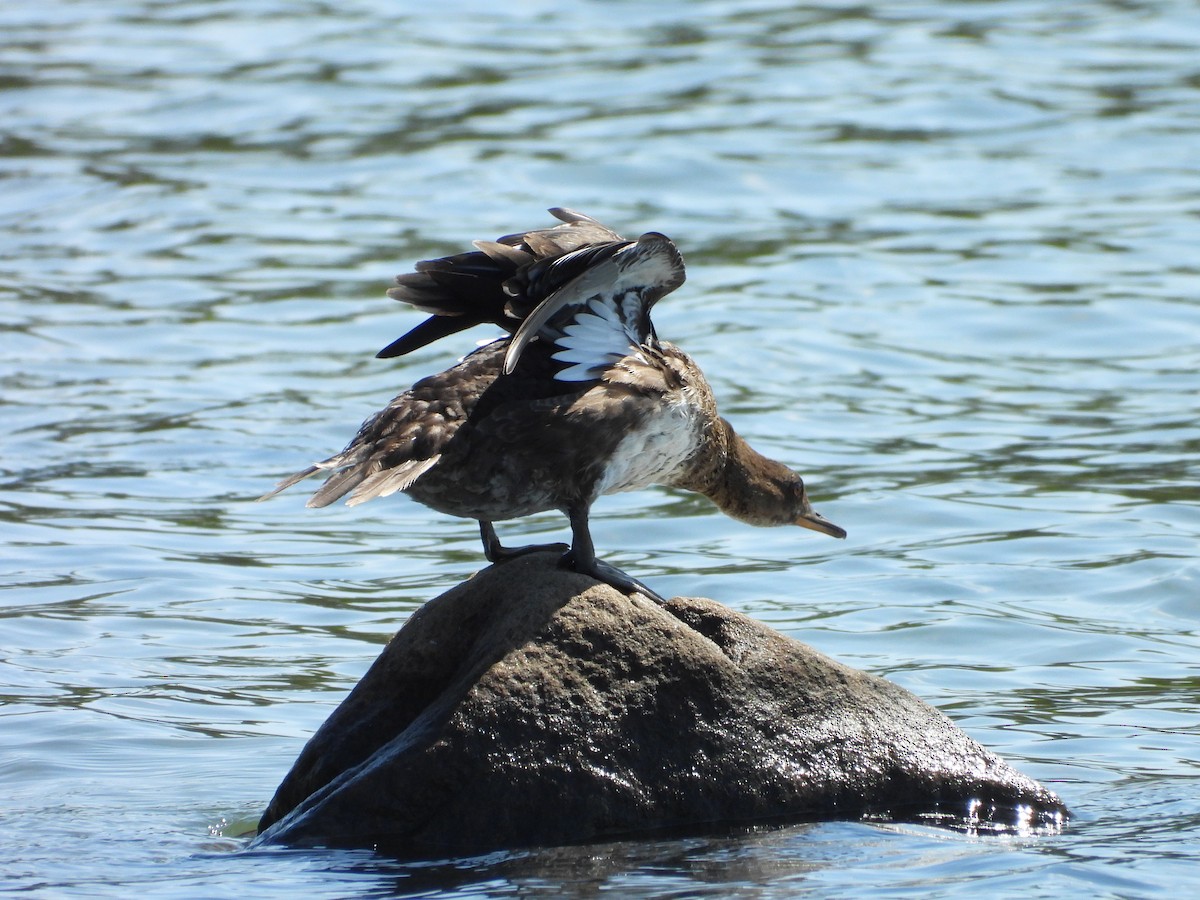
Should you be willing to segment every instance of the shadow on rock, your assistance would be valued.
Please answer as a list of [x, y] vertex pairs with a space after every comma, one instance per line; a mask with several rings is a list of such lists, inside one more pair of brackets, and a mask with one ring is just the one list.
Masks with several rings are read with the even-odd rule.
[[372, 847], [402, 858], [441, 857], [540, 845], [557, 845], [666, 831], [694, 833], [738, 824], [874, 817], [939, 823], [967, 829], [1017, 830], [1058, 829], [1069, 815], [1061, 799], [970, 739], [938, 712], [892, 683], [845, 666], [709, 599], [675, 598], [663, 607], [556, 567], [553, 554], [535, 554], [492, 567], [425, 605], [401, 628], [365, 676], [306, 746], [262, 817], [258, 842], [297, 846]]

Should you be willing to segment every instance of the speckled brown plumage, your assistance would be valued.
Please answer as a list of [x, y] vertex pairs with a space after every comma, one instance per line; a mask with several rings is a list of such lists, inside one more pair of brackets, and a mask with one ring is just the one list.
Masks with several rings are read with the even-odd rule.
[[[662, 235], [648, 234], [636, 241], [606, 240], [600, 245], [581, 244], [558, 256], [531, 256], [516, 273], [508, 264], [532, 245], [546, 251], [548, 238], [509, 236], [517, 249], [500, 251], [505, 264], [495, 269], [502, 286], [478, 286], [490, 319], [496, 319], [497, 293], [513, 296], [506, 309], [522, 311], [508, 326], [514, 336], [486, 345], [445, 371], [421, 380], [367, 420], [345, 450], [282, 481], [275, 493], [319, 472], [332, 473], [308, 504], [321, 507], [345, 496], [350, 505], [401, 491], [435, 510], [479, 521], [487, 557], [493, 561], [536, 548], [504, 548], [491, 523], [556, 508], [570, 516], [573, 538], [566, 562], [619, 588], [658, 597], [644, 585], [595, 557], [587, 522], [591, 505], [601, 495], [659, 484], [701, 492], [734, 518], [756, 525], [798, 524], [839, 538], [846, 533], [813, 511], [799, 475], [754, 451], [717, 412], [716, 398], [697, 364], [679, 348], [657, 338], [648, 317], [649, 306], [684, 280], [682, 261], [673, 244]], [[471, 298], [457, 296], [426, 306], [435, 313], [433, 329], [413, 329], [419, 339], [444, 329], [436, 319], [459, 316]], [[570, 211], [570, 222], [592, 223], [606, 238], [615, 234]], [[577, 239], [584, 226], [557, 226]], [[448, 290], [444, 281], [421, 296]]]

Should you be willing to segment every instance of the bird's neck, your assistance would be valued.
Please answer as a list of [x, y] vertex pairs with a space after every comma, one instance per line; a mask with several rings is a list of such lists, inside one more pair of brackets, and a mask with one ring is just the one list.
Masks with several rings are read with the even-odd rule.
[[756, 519], [755, 512], [766, 494], [774, 493], [773, 474], [781, 465], [755, 451], [733, 428], [725, 419], [718, 417], [714, 421], [710, 438], [705, 444], [706, 450], [697, 456], [690, 468], [689, 476], [680, 486], [703, 494], [708, 497], [727, 515], [745, 521]]

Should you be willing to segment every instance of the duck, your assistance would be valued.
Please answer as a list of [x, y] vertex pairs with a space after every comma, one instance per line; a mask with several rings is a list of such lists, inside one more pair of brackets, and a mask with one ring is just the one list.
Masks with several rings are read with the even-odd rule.
[[[413, 272], [398, 276], [388, 295], [430, 316], [377, 354], [381, 359], [401, 356], [475, 326], [490, 323], [506, 332], [439, 373], [424, 377], [366, 420], [343, 450], [285, 478], [260, 500], [269, 498], [314, 475], [326, 476], [306, 505], [321, 508], [341, 499], [352, 506], [400, 492], [438, 512], [477, 521], [485, 558], [492, 564], [547, 549], [561, 554], [561, 564], [629, 594], [640, 594], [660, 604], [666, 601], [644, 583], [598, 557], [589, 528], [590, 508], [604, 495], [658, 485], [701, 493], [731, 518], [756, 526], [799, 526], [841, 540], [847, 532], [814, 510], [800, 474], [753, 449], [718, 412], [715, 394], [697, 363], [679, 347], [659, 338], [649, 316], [654, 305], [685, 282], [684, 258], [672, 240], [654, 231], [629, 241], [592, 218], [567, 208], [550, 209], [559, 224], [474, 243], [474, 251], [418, 263]], [[552, 510], [564, 512], [571, 528], [571, 542], [508, 547], [500, 542], [494, 523]]]

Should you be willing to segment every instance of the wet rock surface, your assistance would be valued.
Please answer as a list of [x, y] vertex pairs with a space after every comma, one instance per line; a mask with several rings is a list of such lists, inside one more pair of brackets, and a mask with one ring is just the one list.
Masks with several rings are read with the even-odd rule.
[[974, 742], [938, 712], [895, 684], [843, 665], [710, 599], [674, 598], [664, 608], [557, 567], [552, 554], [535, 554], [489, 568], [422, 607], [400, 630], [365, 676], [306, 746], [261, 819], [259, 842], [304, 846], [374, 847], [402, 857], [446, 856], [525, 846], [562, 844], [669, 830], [698, 831], [737, 824], [878, 816], [972, 827], [1053, 827], [1067, 816], [1059, 798]]

